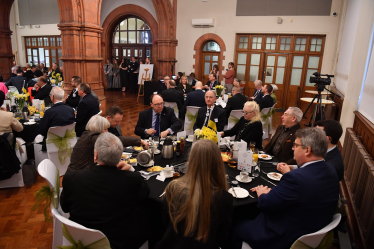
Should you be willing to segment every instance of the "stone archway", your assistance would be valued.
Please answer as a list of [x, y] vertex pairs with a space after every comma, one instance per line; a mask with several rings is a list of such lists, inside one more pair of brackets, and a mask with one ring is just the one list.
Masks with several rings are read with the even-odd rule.
[[197, 39], [194, 46], [195, 54], [193, 57], [195, 60], [195, 65], [194, 63], [193, 67], [195, 70], [195, 74], [198, 79], [202, 79], [202, 74], [201, 70], [202, 66], [201, 64], [202, 62], [202, 58], [201, 58], [204, 45], [209, 41], [213, 41], [217, 42], [220, 47], [220, 62], [221, 68], [218, 70], [222, 71], [223, 69], [223, 60], [226, 58], [223, 56], [223, 52], [226, 51], [226, 47], [224, 42], [221, 37], [217, 35], [212, 33], [208, 33], [203, 35]]

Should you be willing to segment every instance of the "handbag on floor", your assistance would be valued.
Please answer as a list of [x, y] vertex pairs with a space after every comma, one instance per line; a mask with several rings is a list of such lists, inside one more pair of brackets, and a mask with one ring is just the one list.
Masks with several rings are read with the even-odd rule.
[[32, 185], [36, 182], [37, 176], [37, 172], [35, 164], [35, 161], [32, 159], [27, 159], [22, 168], [23, 180], [25, 185]]

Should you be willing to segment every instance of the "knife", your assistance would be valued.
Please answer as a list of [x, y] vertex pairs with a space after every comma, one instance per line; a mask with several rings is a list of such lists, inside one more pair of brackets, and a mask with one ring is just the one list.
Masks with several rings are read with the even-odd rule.
[[275, 186], [277, 186], [277, 185], [266, 179], [262, 176], [261, 177], [261, 178]]
[[237, 195], [234, 189], [234, 187], [230, 188], [233, 190], [234, 196], [235, 197], [237, 198]]

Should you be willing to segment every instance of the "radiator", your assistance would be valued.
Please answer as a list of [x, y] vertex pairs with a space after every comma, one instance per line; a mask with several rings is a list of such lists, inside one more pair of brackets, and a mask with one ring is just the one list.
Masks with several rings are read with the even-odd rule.
[[353, 212], [355, 216], [361, 236], [366, 248], [374, 248], [374, 162], [367, 152], [360, 139], [351, 128], [347, 128], [342, 154], [345, 167], [344, 174], [344, 178], [352, 205]]

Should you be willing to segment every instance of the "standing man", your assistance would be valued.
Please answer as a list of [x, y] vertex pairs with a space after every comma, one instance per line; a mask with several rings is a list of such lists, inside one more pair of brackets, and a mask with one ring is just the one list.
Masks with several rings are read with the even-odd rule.
[[224, 75], [222, 76], [225, 78], [225, 82], [226, 92], [229, 93], [232, 91], [233, 83], [234, 77], [235, 79], [234, 63], [232, 62], [231, 61], [228, 65], [228, 69]]
[[262, 86], [263, 84], [261, 80], [256, 80], [254, 83], [255, 87], [255, 91], [252, 97], [250, 97], [250, 100], [260, 99], [263, 95], [262, 90]]
[[9, 78], [9, 79], [5, 84], [5, 85], [9, 90], [9, 86], [13, 86], [16, 87], [19, 93], [22, 93], [22, 88], [26, 82], [27, 79], [24, 76], [23, 78], [23, 73], [22, 69], [18, 68], [16, 70], [17, 75], [14, 77]]
[[[39, 77], [38, 81], [34, 86], [31, 92], [31, 96], [35, 98], [34, 99], [44, 100], [46, 106], [52, 104], [52, 103], [51, 99], [49, 95], [51, 91], [52, 88], [45, 77]], [[36, 89], [39, 88], [38, 90]]]
[[228, 101], [226, 107], [224, 108], [226, 112], [226, 116], [227, 120], [229, 119], [231, 111], [234, 110], [241, 110], [244, 108], [244, 104], [248, 101], [247, 100], [245, 96], [241, 94], [241, 91], [240, 86], [233, 86], [232, 89], [232, 97], [228, 99]]
[[274, 105], [273, 100], [273, 99], [270, 94], [273, 90], [272, 86], [269, 84], [263, 86], [261, 91], [262, 91], [263, 96], [260, 98], [255, 98], [254, 101], [255, 101], [259, 104], [260, 110], [261, 111], [262, 109], [271, 107]]
[[99, 113], [100, 109], [99, 104], [95, 98], [89, 93], [91, 93], [91, 89], [88, 84], [83, 83], [78, 86], [78, 93], [81, 98], [81, 100], [77, 108], [76, 123], [76, 137], [80, 137], [85, 130], [86, 125], [91, 117]]
[[138, 71], [139, 65], [136, 58], [133, 56], [131, 57], [130, 68], [130, 73], [131, 91], [133, 93], [138, 93]]
[[203, 86], [201, 81], [197, 81], [195, 84], [195, 91], [192, 92], [188, 94], [185, 103], [184, 101], [183, 113], [185, 114], [188, 106], [202, 107], [206, 106], [205, 98], [205, 94], [202, 90]]
[[182, 128], [182, 124], [178, 118], [176, 117], [173, 109], [168, 107], [164, 107], [163, 98], [159, 94], [155, 94], [150, 96], [151, 108], [146, 110], [139, 113], [139, 116], [137, 124], [135, 128], [135, 134], [139, 136], [144, 139], [151, 137], [151, 136], [166, 137], [167, 135], [176, 133]]
[[203, 88], [207, 90], [214, 90], [215, 86], [219, 84], [218, 83], [216, 80], [216, 74], [212, 73], [210, 74], [209, 75], [209, 80], [205, 86]]
[[226, 119], [225, 110], [219, 107], [214, 106], [214, 104], [216, 99], [215, 92], [210, 90], [205, 93], [205, 101], [207, 105], [208, 106], [202, 107], [200, 108], [193, 128], [194, 130], [198, 129], [202, 129], [204, 126], [208, 126], [209, 120], [211, 120], [216, 123], [217, 131], [223, 131], [226, 121]]
[[178, 91], [175, 89], [176, 85], [176, 82], [173, 80], [169, 80], [167, 86], [168, 89], [164, 91], [162, 91], [161, 95], [164, 101], [169, 102], [174, 102], [177, 104], [179, 112], [179, 117], [180, 119], [184, 119], [183, 112], [184, 97], [182, 92]]
[[80, 100], [80, 97], [78, 93], [78, 85], [82, 83], [82, 81], [80, 77], [78, 76], [73, 76], [71, 80], [71, 85], [73, 89], [70, 94], [66, 99], [65, 103], [75, 109], [77, 108]]

